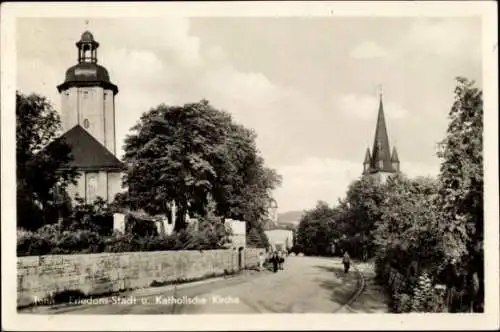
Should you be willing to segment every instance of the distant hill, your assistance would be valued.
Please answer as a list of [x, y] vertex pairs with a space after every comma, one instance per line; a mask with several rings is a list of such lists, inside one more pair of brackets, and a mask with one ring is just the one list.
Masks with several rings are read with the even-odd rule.
[[300, 219], [304, 211], [287, 211], [289, 212], [279, 213], [278, 215], [278, 219], [276, 223], [270, 220], [265, 220], [263, 226], [264, 230], [283, 229], [287, 229], [289, 230], [296, 229], [300, 221]]
[[279, 213], [278, 216], [278, 223], [281, 224], [293, 224], [298, 225], [302, 216], [304, 212], [305, 211], [287, 211], [289, 212]]

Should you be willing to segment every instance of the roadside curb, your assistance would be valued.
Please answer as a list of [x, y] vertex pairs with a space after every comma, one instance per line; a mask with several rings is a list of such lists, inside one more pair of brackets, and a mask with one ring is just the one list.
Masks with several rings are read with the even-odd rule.
[[356, 291], [350, 298], [340, 309], [336, 311], [337, 313], [346, 311], [351, 313], [355, 313], [356, 311], [350, 308], [350, 305], [356, 301], [356, 300], [361, 294], [365, 289], [366, 285], [365, 277], [364, 276], [358, 268], [357, 266], [353, 265], [353, 266], [357, 273], [358, 278], [357, 279], [357, 289]]

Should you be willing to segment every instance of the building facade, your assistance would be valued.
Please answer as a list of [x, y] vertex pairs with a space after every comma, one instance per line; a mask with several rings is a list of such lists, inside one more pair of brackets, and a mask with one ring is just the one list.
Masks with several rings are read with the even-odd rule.
[[231, 237], [230, 235], [231, 242], [230, 247], [234, 249], [246, 248], [246, 222], [238, 220], [229, 219], [225, 219], [224, 223], [231, 231]]
[[289, 250], [293, 247], [294, 243], [293, 244], [294, 235], [292, 230], [276, 229], [272, 230], [266, 230], [265, 233], [268, 238], [271, 251], [280, 250]]
[[115, 112], [115, 97], [118, 92], [118, 87], [111, 82], [107, 69], [102, 66], [98, 65], [97, 50], [99, 45], [90, 31], [85, 31], [76, 45], [77, 49], [77, 64], [69, 68], [66, 73], [64, 82], [57, 87], [61, 97], [61, 123], [64, 134], [57, 139], [64, 140], [71, 148], [73, 160], [70, 166], [75, 167], [79, 174], [76, 185], [70, 185], [67, 189], [69, 196], [73, 199], [78, 196], [90, 203], [99, 197], [110, 203], [121, 189], [121, 176], [124, 166], [116, 157]]
[[382, 94], [380, 94], [380, 99], [374, 141], [372, 151], [367, 147], [363, 164], [363, 175], [372, 176], [382, 183], [386, 181], [389, 176], [397, 174], [400, 172], [400, 163], [397, 152], [396, 147], [393, 148], [391, 153], [385, 118], [383, 105]]

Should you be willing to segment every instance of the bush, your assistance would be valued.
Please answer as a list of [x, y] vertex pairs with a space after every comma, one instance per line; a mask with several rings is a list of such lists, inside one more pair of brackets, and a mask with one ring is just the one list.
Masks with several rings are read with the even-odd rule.
[[39, 228], [36, 232], [39, 236], [53, 243], [57, 243], [59, 240], [63, 231], [63, 227], [61, 225], [57, 224], [48, 224]]
[[143, 237], [132, 234], [125, 234], [117, 232], [108, 237], [102, 237], [98, 233], [86, 230], [70, 231], [64, 231], [59, 234], [52, 232], [55, 227], [51, 227], [49, 232], [49, 228], [44, 228], [42, 232], [18, 231], [17, 244], [17, 252], [18, 256], [29, 256], [53, 254], [70, 254], [85, 253], [118, 252], [158, 251], [175, 250], [202, 250], [221, 249], [220, 243], [215, 242], [214, 238], [207, 237], [206, 234], [200, 232], [192, 233], [184, 231], [167, 236], [162, 236], [152, 235]]
[[407, 313], [411, 311], [411, 296], [405, 293], [395, 293], [393, 297], [393, 311], [396, 313]]
[[65, 231], [56, 245], [60, 254], [65, 253], [67, 254], [72, 253], [94, 253], [103, 252], [104, 244], [102, 239], [98, 233], [87, 230], [78, 230], [80, 231], [73, 232]]
[[136, 216], [128, 216], [125, 233], [115, 232], [109, 232], [109, 227], [102, 227], [96, 224], [108, 217], [108, 212], [99, 200], [94, 204], [81, 204], [76, 207], [70, 217], [60, 224], [45, 225], [34, 232], [19, 230], [17, 240], [17, 251], [19, 256], [55, 254], [96, 253], [105, 252], [128, 252], [174, 250], [200, 250], [221, 249], [228, 240], [230, 234], [221, 220], [200, 219], [197, 227], [186, 229], [168, 236], [159, 235], [154, 221]]
[[126, 228], [125, 232], [132, 234], [136, 236], [143, 237], [158, 236], [158, 231], [156, 225], [154, 221], [148, 219], [144, 219], [137, 216], [130, 215], [127, 215]]
[[115, 232], [109, 237], [103, 240], [104, 244], [103, 252], [130, 252], [139, 251], [140, 247], [140, 243], [139, 243], [138, 239], [131, 234], [126, 234]]
[[64, 218], [63, 223], [63, 229], [71, 231], [85, 230], [97, 233], [102, 236], [110, 236], [113, 231], [113, 216], [111, 211], [100, 197], [91, 204], [85, 204], [81, 198], [76, 198], [78, 203], [68, 217]]
[[39, 234], [28, 231], [17, 231], [17, 256], [26, 256], [43, 255], [50, 254], [51, 250], [56, 245], [48, 239], [43, 237]]

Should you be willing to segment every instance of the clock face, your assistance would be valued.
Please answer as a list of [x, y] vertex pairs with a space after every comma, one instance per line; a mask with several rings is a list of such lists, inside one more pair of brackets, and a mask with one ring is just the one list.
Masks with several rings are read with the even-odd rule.
[[83, 124], [85, 129], [88, 129], [89, 127], [89, 121], [88, 119], [84, 119]]

